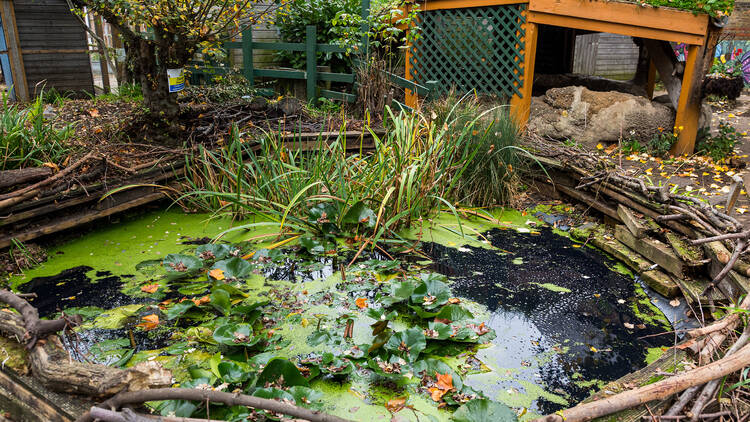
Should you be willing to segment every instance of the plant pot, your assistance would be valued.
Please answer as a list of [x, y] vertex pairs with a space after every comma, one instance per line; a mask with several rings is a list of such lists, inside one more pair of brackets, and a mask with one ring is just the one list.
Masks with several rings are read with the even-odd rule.
[[703, 91], [705, 95], [712, 95], [723, 96], [730, 100], [735, 100], [740, 96], [744, 87], [744, 80], [743, 76], [729, 77], [722, 75], [712, 75], [714, 74], [706, 76], [703, 82]]

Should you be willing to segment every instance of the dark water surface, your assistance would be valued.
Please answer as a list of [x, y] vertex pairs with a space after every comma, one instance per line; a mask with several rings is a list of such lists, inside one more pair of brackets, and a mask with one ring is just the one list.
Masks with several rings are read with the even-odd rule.
[[[515, 231], [495, 229], [486, 234], [493, 246], [507, 252], [472, 247], [459, 250], [429, 243], [425, 249], [438, 261], [437, 270], [452, 276], [454, 294], [473, 300], [487, 306], [490, 312], [489, 324], [498, 334], [493, 346], [480, 352], [480, 359], [492, 367], [508, 369], [512, 376], [497, 380], [490, 388], [502, 397], [525, 392], [521, 380], [537, 384], [542, 383], [547, 391], [567, 398], [571, 404], [587, 397], [591, 391], [590, 385], [581, 385], [582, 380], [595, 380], [611, 381], [645, 366], [646, 348], [668, 344], [668, 339], [658, 337], [639, 340], [638, 337], [665, 331], [665, 327], [646, 324], [645, 328], [626, 329], [625, 324], [643, 324], [632, 308], [636, 287], [634, 279], [609, 269], [615, 263], [598, 251], [585, 247], [574, 247], [575, 243], [544, 228], [539, 235], [522, 234]], [[540, 396], [531, 403], [534, 410], [549, 414], [565, 406]], [[491, 377], [479, 376], [475, 380], [485, 384]], [[468, 384], [478, 387], [470, 376]], [[481, 389], [487, 393], [488, 386], [483, 384]]]

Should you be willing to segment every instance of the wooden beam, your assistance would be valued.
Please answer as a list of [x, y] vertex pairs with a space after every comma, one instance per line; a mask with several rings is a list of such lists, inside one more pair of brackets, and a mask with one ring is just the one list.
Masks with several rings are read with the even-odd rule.
[[675, 155], [691, 154], [694, 150], [698, 128], [698, 122], [700, 115], [701, 101], [699, 93], [700, 89], [700, 82], [703, 76], [701, 71], [703, 66], [702, 60], [703, 46], [690, 45], [688, 50], [676, 116], [675, 125], [680, 134], [677, 142], [672, 148], [671, 152]]
[[525, 32], [523, 56], [524, 58], [524, 63], [522, 81], [523, 85], [520, 88], [521, 96], [515, 95], [511, 98], [511, 112], [514, 119], [520, 126], [524, 127], [529, 119], [533, 84], [536, 52], [537, 48], [538, 30], [538, 24], [527, 21], [524, 25]]
[[636, 27], [659, 29], [663, 31], [696, 35], [702, 37], [706, 34], [708, 25], [708, 17], [705, 13], [697, 15], [690, 12], [647, 6], [641, 6], [635, 3], [610, 1], [572, 0], [531, 0], [529, 4], [529, 10], [548, 14], [581, 18], [593, 21], [598, 21], [619, 24]]
[[16, 97], [16, 100], [25, 102], [30, 100], [29, 92], [19, 38], [14, 9], [14, 3], [10, 0], [0, 0], [0, 17], [2, 20], [8, 54], [10, 62], [13, 82], [14, 86], [12, 87]]
[[437, 0], [429, 1], [421, 0], [419, 2], [420, 10], [425, 11], [435, 10], [452, 9], [495, 6], [504, 5], [529, 3], [529, 0]]
[[[412, 50], [413, 45], [411, 41], [407, 41], [407, 42], [405, 53], [405, 78], [410, 81], [414, 82], [414, 79], [412, 75], [412, 64], [411, 66]], [[417, 108], [419, 100], [418, 96], [416, 92], [409, 89], [405, 89], [405, 105], [412, 108]]]
[[[637, 37], [685, 43], [692, 45], [702, 45], [704, 41], [705, 36], [641, 26], [612, 22], [608, 22], [579, 17], [565, 16], [549, 13], [532, 11], [529, 15], [529, 20], [536, 23], [562, 27], [567, 28], [572, 28], [600, 32], [605, 32]], [[615, 2], [611, 2], [607, 4], [612, 4]]]

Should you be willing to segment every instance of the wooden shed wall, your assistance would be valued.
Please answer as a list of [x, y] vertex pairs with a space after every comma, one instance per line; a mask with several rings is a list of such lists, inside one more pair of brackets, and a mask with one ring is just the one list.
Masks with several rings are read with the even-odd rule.
[[633, 77], [636, 70], [639, 54], [638, 47], [632, 42], [632, 37], [608, 33], [596, 33], [577, 36], [575, 46], [575, 54], [573, 66], [573, 71], [580, 74], [593, 75], [616, 79], [629, 79]]
[[65, 0], [14, 0], [16, 21], [29, 91], [32, 96], [43, 88], [48, 89], [54, 88], [59, 92], [75, 91], [84, 96], [83, 91], [93, 93], [93, 81], [86, 33], [77, 19], [70, 11]]

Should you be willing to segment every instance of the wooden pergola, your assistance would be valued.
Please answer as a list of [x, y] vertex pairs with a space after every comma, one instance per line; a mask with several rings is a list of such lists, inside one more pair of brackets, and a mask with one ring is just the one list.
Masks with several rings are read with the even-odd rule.
[[[422, 11], [475, 8], [511, 5], [526, 5], [522, 11], [525, 21], [521, 26], [523, 45], [521, 52], [522, 62], [520, 80], [511, 99], [512, 112], [519, 122], [525, 123], [529, 117], [539, 30], [539, 24], [595, 32], [605, 32], [641, 38], [645, 40], [676, 42], [688, 45], [687, 60], [679, 89], [675, 126], [683, 127], [672, 153], [680, 154], [691, 153], [695, 147], [700, 111], [700, 85], [704, 71], [704, 55], [710, 37], [709, 15], [666, 8], [657, 8], [628, 2], [589, 0], [428, 0], [419, 2]], [[656, 71], [663, 75], [669, 70], [652, 57], [649, 72], [648, 93], [652, 95]], [[406, 77], [412, 78], [412, 58], [407, 48]], [[414, 92], [407, 92], [406, 104], [414, 107], [418, 101]]]

